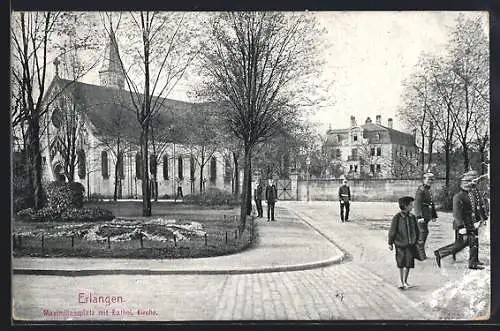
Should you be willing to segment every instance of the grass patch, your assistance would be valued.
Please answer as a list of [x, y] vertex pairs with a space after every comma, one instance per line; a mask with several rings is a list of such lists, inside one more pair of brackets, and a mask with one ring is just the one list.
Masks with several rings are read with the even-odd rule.
[[[38, 257], [74, 257], [166, 259], [208, 257], [232, 254], [239, 252], [251, 246], [256, 232], [248, 221], [244, 230], [240, 235], [238, 228], [238, 222], [232, 217], [220, 215], [217, 219], [213, 213], [191, 213], [186, 214], [147, 218], [123, 218], [113, 222], [93, 222], [71, 223], [52, 222], [36, 223], [14, 222], [14, 248], [13, 253], [15, 257], [27, 256]], [[175, 223], [170, 221], [175, 218]]]

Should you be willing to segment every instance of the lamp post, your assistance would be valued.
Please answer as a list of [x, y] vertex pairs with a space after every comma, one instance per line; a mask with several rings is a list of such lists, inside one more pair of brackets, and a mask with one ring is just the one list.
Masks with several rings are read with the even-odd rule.
[[307, 193], [307, 201], [310, 201], [309, 188], [309, 172], [310, 158], [309, 155], [306, 159], [306, 173]]

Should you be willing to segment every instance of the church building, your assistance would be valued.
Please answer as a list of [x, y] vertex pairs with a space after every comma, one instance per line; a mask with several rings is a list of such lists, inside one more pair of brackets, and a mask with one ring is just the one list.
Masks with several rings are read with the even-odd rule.
[[[116, 189], [117, 198], [142, 198], [142, 171], [149, 171], [153, 198], [174, 197], [178, 187], [182, 187], [184, 195], [199, 193], [200, 181], [205, 189], [212, 187], [231, 192], [233, 183], [233, 174], [231, 158], [223, 148], [215, 152], [206, 162], [202, 176], [200, 174], [199, 155], [194, 154], [197, 150], [187, 143], [181, 134], [173, 134], [183, 130], [190, 111], [203, 111], [207, 105], [180, 101], [157, 97], [154, 101], [160, 104], [149, 137], [149, 169], [142, 169], [139, 142], [141, 129], [133, 106], [130, 92], [125, 89], [126, 78], [121, 68], [116, 38], [112, 33], [105, 49], [105, 56], [99, 72], [100, 85], [88, 84], [60, 77], [58, 60], [54, 62], [56, 73], [45, 95], [45, 100], [53, 100], [44, 119], [45, 130], [41, 138], [42, 146], [42, 162], [44, 170], [44, 181], [58, 180], [67, 181], [69, 176], [84, 186], [88, 197], [95, 194], [107, 198], [113, 197]], [[68, 172], [68, 164], [75, 164], [73, 175]]]

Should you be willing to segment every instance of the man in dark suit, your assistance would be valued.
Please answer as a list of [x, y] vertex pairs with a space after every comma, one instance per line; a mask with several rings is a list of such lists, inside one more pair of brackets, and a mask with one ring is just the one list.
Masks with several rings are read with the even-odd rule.
[[265, 192], [267, 203], [267, 221], [275, 221], [274, 212], [274, 210], [275, 204], [277, 200], [277, 189], [272, 179], [270, 179], [267, 187], [266, 188], [266, 194]]
[[431, 187], [434, 177], [432, 173], [428, 172], [423, 175], [423, 184], [417, 188], [415, 196], [414, 207], [414, 214], [417, 218], [417, 224], [419, 228], [419, 242], [424, 246], [429, 233], [428, 226], [429, 221], [436, 221], [437, 215], [435, 207], [432, 196]]
[[478, 226], [486, 221], [487, 217], [483, 204], [480, 200], [477, 191], [475, 183], [477, 176], [477, 172], [471, 171], [464, 174], [461, 180], [461, 190], [453, 196], [453, 228], [455, 232], [455, 242], [449, 245], [440, 248], [434, 252], [436, 259], [437, 265], [441, 267], [441, 259], [449, 255], [454, 255], [469, 245], [469, 269], [483, 269], [482, 263], [478, 258], [478, 249], [479, 245], [478, 234]]
[[[350, 205], [351, 195], [349, 186], [347, 185], [347, 181], [348, 180], [344, 179], [343, 184], [339, 189], [338, 196], [339, 194], [340, 209], [341, 221], [343, 222], [347, 222], [349, 217]], [[345, 217], [344, 214], [344, 207], [345, 209]]]
[[254, 191], [254, 199], [255, 201], [258, 214], [258, 217], [261, 218], [263, 217], [263, 210], [262, 205], [263, 195], [264, 191], [260, 181], [260, 179], [256, 188]]

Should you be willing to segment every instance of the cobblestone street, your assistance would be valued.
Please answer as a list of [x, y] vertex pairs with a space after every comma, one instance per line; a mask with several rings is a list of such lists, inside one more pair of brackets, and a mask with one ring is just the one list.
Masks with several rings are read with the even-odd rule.
[[[277, 210], [277, 222], [268, 223], [260, 220], [259, 231], [264, 234], [267, 227], [273, 230], [275, 243], [263, 242], [266, 247], [279, 246], [279, 229], [286, 233], [287, 222], [305, 222], [304, 232], [318, 230], [322, 235], [307, 245], [296, 236], [297, 245], [322, 250], [330, 249], [322, 241], [329, 242], [331, 249], [336, 249], [334, 243], [347, 253], [347, 259], [331, 266], [307, 270], [210, 275], [107, 275], [79, 277], [46, 276], [34, 275], [13, 275], [14, 314], [17, 318], [38, 320], [57, 319], [148, 320], [176, 321], [193, 320], [301, 320], [400, 319], [434, 319], [434, 313], [419, 303], [433, 291], [443, 286], [446, 282], [459, 279], [469, 272], [464, 266], [467, 252], [463, 252], [456, 263], [444, 260], [442, 269], [437, 268], [433, 259], [415, 263], [416, 267], [410, 274], [409, 282], [417, 286], [404, 292], [397, 288], [399, 276], [392, 252], [387, 249], [386, 238], [387, 233], [382, 221], [395, 212], [392, 205], [354, 205], [350, 223], [339, 223], [336, 203], [302, 203], [282, 202]], [[451, 237], [446, 230], [449, 225], [444, 214], [442, 219], [431, 226], [428, 254], [437, 246], [449, 242]], [[78, 302], [78, 293], [91, 293], [95, 295], [121, 295], [126, 300], [122, 303], [98, 304], [82, 304]], [[96, 315], [84, 317], [43, 317], [43, 308], [53, 311], [89, 309]], [[153, 315], [137, 315], [138, 308], [154, 311]], [[133, 315], [115, 315], [121, 308], [131, 310]], [[365, 216], [380, 223], [378, 229], [373, 229]], [[243, 264], [244, 259], [236, 254], [232, 263]], [[485, 261], [489, 260], [483, 251], [481, 256]], [[287, 244], [280, 249], [287, 250]]]

